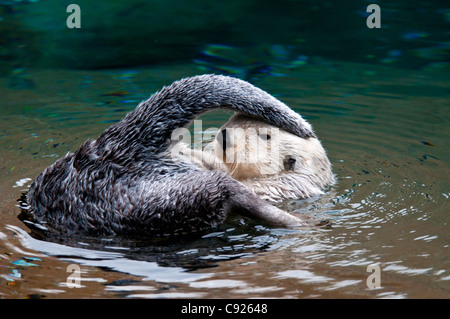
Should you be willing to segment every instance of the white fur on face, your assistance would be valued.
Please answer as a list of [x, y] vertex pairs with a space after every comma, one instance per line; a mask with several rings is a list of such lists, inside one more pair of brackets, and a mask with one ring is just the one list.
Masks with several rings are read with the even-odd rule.
[[287, 157], [295, 160], [292, 171], [308, 174], [324, 165], [325, 166], [330, 165], [325, 152], [319, 141], [315, 138], [304, 139], [270, 125], [240, 115], [232, 117], [229, 122], [222, 126], [221, 131], [226, 130], [227, 139], [226, 142], [227, 147], [224, 151], [221, 144], [217, 138], [214, 142], [214, 148], [216, 156], [222, 159], [230, 175], [237, 179], [246, 178], [258, 178], [281, 174], [286, 171], [284, 163]]
[[[334, 183], [334, 177], [329, 160], [319, 140], [313, 137], [302, 138], [275, 127], [237, 113], [220, 129], [216, 139], [202, 150], [191, 149], [184, 143], [180, 143], [181, 158], [197, 165], [204, 169], [225, 171], [229, 175], [242, 183], [255, 193], [265, 200], [276, 201], [287, 199], [299, 199], [321, 194], [326, 187]], [[223, 151], [221, 132], [226, 129], [226, 147]]]
[[227, 173], [234, 178], [242, 182], [256, 193], [267, 199], [294, 198], [302, 198], [320, 194], [325, 187], [334, 183], [334, 176], [331, 170], [331, 166], [325, 151], [317, 138], [301, 138], [283, 130], [239, 114], [232, 117], [219, 131], [226, 129], [227, 139], [227, 148], [223, 150], [219, 138], [214, 141], [214, 150], [217, 158], [222, 160]]

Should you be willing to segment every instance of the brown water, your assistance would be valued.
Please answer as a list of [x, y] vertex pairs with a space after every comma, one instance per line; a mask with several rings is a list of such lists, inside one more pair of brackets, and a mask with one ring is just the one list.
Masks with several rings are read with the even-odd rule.
[[[304, 116], [312, 125], [329, 154], [338, 182], [323, 197], [287, 204], [283, 207], [295, 214], [309, 214], [332, 221], [332, 229], [288, 229], [268, 228], [252, 221], [237, 218], [202, 236], [169, 241], [127, 241], [114, 238], [81, 238], [77, 241], [60, 239], [56, 242], [32, 237], [27, 226], [18, 219], [20, 209], [16, 200], [42, 170], [69, 151], [74, 151], [86, 138], [94, 138], [160, 87], [182, 77], [201, 73], [195, 66], [174, 65], [148, 69], [97, 71], [53, 71], [29, 70], [16, 79], [0, 78], [0, 298], [180, 298], [243, 298], [258, 297], [281, 298], [448, 298], [450, 294], [449, 232], [450, 190], [449, 69], [443, 66], [414, 71], [367, 65], [320, 61], [292, 69], [285, 69], [283, 77], [267, 76], [252, 82], [278, 97]], [[81, 269], [81, 288], [69, 288], [67, 266], [76, 263]], [[374, 263], [380, 267], [380, 288], [368, 288], [366, 281], [370, 274], [366, 268]], [[215, 112], [203, 117], [208, 125], [217, 127], [227, 119], [228, 114]]]

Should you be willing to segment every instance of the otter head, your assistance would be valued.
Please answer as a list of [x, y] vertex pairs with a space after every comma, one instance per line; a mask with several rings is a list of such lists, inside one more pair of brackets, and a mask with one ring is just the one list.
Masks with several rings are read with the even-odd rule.
[[331, 165], [319, 140], [314, 137], [302, 138], [280, 129], [245, 115], [238, 113], [231, 117], [229, 121], [221, 127], [215, 139], [214, 146], [216, 156], [222, 160], [229, 175], [238, 180], [242, 180], [294, 174], [310, 179], [320, 180], [318, 184], [329, 184], [334, 179], [331, 169]]

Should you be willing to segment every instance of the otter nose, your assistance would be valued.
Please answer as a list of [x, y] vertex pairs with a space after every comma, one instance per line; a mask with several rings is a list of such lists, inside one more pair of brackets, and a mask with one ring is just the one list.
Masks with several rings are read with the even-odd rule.
[[295, 167], [296, 159], [290, 156], [286, 156], [283, 163], [286, 171], [293, 171]]

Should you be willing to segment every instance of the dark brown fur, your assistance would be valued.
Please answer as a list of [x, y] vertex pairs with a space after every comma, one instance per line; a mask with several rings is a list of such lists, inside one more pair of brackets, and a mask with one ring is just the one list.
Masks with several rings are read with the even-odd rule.
[[50, 229], [68, 233], [140, 235], [171, 234], [205, 229], [223, 222], [230, 212], [236, 212], [280, 225], [302, 224], [300, 220], [270, 205], [251, 193], [242, 185], [224, 173], [217, 171], [204, 171], [190, 163], [176, 162], [168, 155], [172, 130], [187, 126], [196, 116], [215, 108], [224, 108], [247, 114], [305, 138], [315, 136], [310, 127], [299, 115], [275, 98], [246, 82], [225, 76], [203, 75], [178, 81], [160, 91], [141, 104], [120, 122], [106, 130], [98, 139], [86, 142], [76, 151], [57, 161], [35, 179], [26, 197], [35, 220]]

